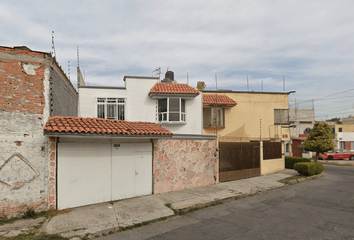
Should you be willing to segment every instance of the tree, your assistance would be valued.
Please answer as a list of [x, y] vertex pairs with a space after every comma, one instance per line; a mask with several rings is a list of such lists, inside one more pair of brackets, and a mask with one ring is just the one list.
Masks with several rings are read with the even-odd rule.
[[304, 144], [304, 149], [307, 151], [312, 151], [316, 152], [315, 162], [317, 162], [319, 155], [319, 153], [323, 153], [334, 149], [334, 145], [332, 139], [332, 134], [328, 124], [323, 122], [316, 122], [314, 126]]

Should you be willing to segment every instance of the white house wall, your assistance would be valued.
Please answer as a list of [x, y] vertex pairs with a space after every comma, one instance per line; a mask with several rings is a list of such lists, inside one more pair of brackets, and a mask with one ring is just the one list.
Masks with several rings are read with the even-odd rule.
[[163, 127], [174, 133], [183, 134], [203, 134], [202, 121], [203, 123], [202, 114], [202, 94], [200, 94], [196, 97], [191, 99], [187, 99], [186, 102], [186, 124], [161, 124]]
[[336, 137], [338, 141], [336, 144], [337, 144], [336, 148], [340, 149], [340, 142], [354, 142], [354, 132], [340, 132], [336, 134]]
[[124, 89], [110, 88], [81, 88], [83, 87], [79, 88], [79, 116], [84, 117], [97, 117], [97, 98], [126, 98], [126, 90]]
[[127, 99], [126, 102], [126, 120], [129, 121], [155, 122], [156, 114], [157, 100], [150, 98], [148, 94], [151, 89], [159, 80], [152, 79], [130, 78], [126, 78], [125, 82], [126, 84]]
[[[79, 116], [84, 117], [97, 117], [97, 98], [125, 98], [125, 120], [129, 121], [156, 122], [157, 106], [157, 99], [149, 97], [149, 92], [151, 89], [158, 81], [157, 79], [146, 79], [142, 78], [126, 77], [125, 82], [125, 89], [110, 87], [105, 88], [99, 87], [96, 88], [84, 87], [79, 88]], [[194, 98], [186, 99], [186, 123], [180, 124], [162, 124], [163, 127], [174, 133], [183, 134], [203, 134], [202, 123], [202, 94], [201, 94]]]

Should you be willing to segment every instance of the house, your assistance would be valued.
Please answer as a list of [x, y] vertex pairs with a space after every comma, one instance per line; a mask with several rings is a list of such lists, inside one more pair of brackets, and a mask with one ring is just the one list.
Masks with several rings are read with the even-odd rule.
[[285, 169], [284, 158], [284, 141], [290, 141], [289, 122], [289, 109], [288, 96], [290, 92], [279, 93], [269, 92], [246, 92], [226, 90], [220, 90], [216, 91], [203, 91], [203, 120], [204, 134], [216, 134], [219, 148], [218, 170], [219, 176], [219, 181], [226, 181], [268, 174], [281, 171]]
[[50, 53], [37, 51], [33, 51], [26, 46], [20, 47], [0, 47], [0, 216], [14, 215], [29, 208], [40, 210], [54, 209], [56, 207], [55, 196], [56, 169], [55, 162], [50, 163], [50, 159], [55, 157], [52, 153], [53, 148], [48, 137], [43, 134], [43, 128], [49, 118], [54, 115], [71, 116], [77, 116], [78, 106], [78, 94], [68, 78]]
[[165, 79], [160, 82], [158, 78], [150, 77], [124, 76], [125, 87], [85, 86], [84, 80], [80, 79], [79, 94], [79, 117], [51, 117], [44, 128], [44, 134], [50, 138], [53, 157], [51, 164], [57, 164], [58, 175], [56, 189], [57, 208], [61, 209], [152, 194], [156, 194], [209, 185], [216, 183], [217, 167], [215, 136], [202, 134], [202, 94], [186, 84], [177, 83], [173, 78], [173, 72], [167, 72]]
[[173, 72], [170, 71], [165, 74], [171, 78], [166, 78], [160, 82], [158, 78], [153, 77], [125, 76], [123, 80], [126, 86], [124, 87], [79, 86], [80, 97], [79, 102], [79, 115], [83, 117], [91, 117], [132, 121], [153, 122], [161, 125], [175, 134], [203, 134], [203, 129], [201, 124], [202, 120], [202, 95], [195, 89], [185, 84], [177, 83], [173, 79]]
[[354, 116], [350, 114], [350, 116], [346, 118], [342, 118], [342, 123], [338, 123], [339, 121], [333, 123], [329, 126], [331, 130], [333, 135], [333, 139], [335, 146], [336, 149], [354, 150]]
[[292, 156], [299, 157], [300, 157], [312, 158], [312, 152], [308, 152], [308, 153], [303, 149], [303, 145], [309, 135], [309, 133], [305, 134], [300, 134], [299, 136], [295, 137], [291, 137], [292, 145], [291, 143], [292, 149]]
[[310, 152], [304, 152], [302, 145], [306, 139], [314, 125], [315, 121], [315, 108], [309, 109], [300, 109], [296, 108], [294, 109], [289, 109], [290, 132], [290, 136], [291, 140], [285, 142], [285, 155], [288, 156], [306, 157], [310, 158], [313, 154]]

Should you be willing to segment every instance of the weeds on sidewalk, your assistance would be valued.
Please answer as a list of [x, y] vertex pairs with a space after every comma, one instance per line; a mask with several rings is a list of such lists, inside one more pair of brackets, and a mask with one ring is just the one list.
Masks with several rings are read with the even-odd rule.
[[288, 184], [292, 182], [294, 180], [296, 180], [296, 183], [298, 179], [306, 178], [308, 176], [297, 175], [295, 176], [290, 177], [283, 179], [279, 180], [280, 183]]

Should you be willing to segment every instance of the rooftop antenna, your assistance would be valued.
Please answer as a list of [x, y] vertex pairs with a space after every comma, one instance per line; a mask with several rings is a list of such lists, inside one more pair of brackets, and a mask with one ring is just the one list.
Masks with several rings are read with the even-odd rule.
[[157, 68], [153, 71], [151, 72], [155, 72], [157, 73], [155, 74], [159, 76], [159, 82], [160, 82], [161, 68], [162, 67], [155, 67]]
[[263, 81], [262, 79], [261, 86], [261, 92], [263, 92]]
[[168, 64], [167, 71], [169, 70], [169, 66]]
[[70, 81], [70, 61], [68, 61], [68, 77]]
[[52, 54], [53, 58], [57, 56], [56, 55], [54, 43], [54, 31], [52, 31]]
[[189, 85], [189, 81], [188, 72], [187, 73], [187, 85]]
[[285, 76], [283, 76], [283, 92], [285, 92]]
[[79, 68], [79, 46], [77, 46], [77, 62]]

